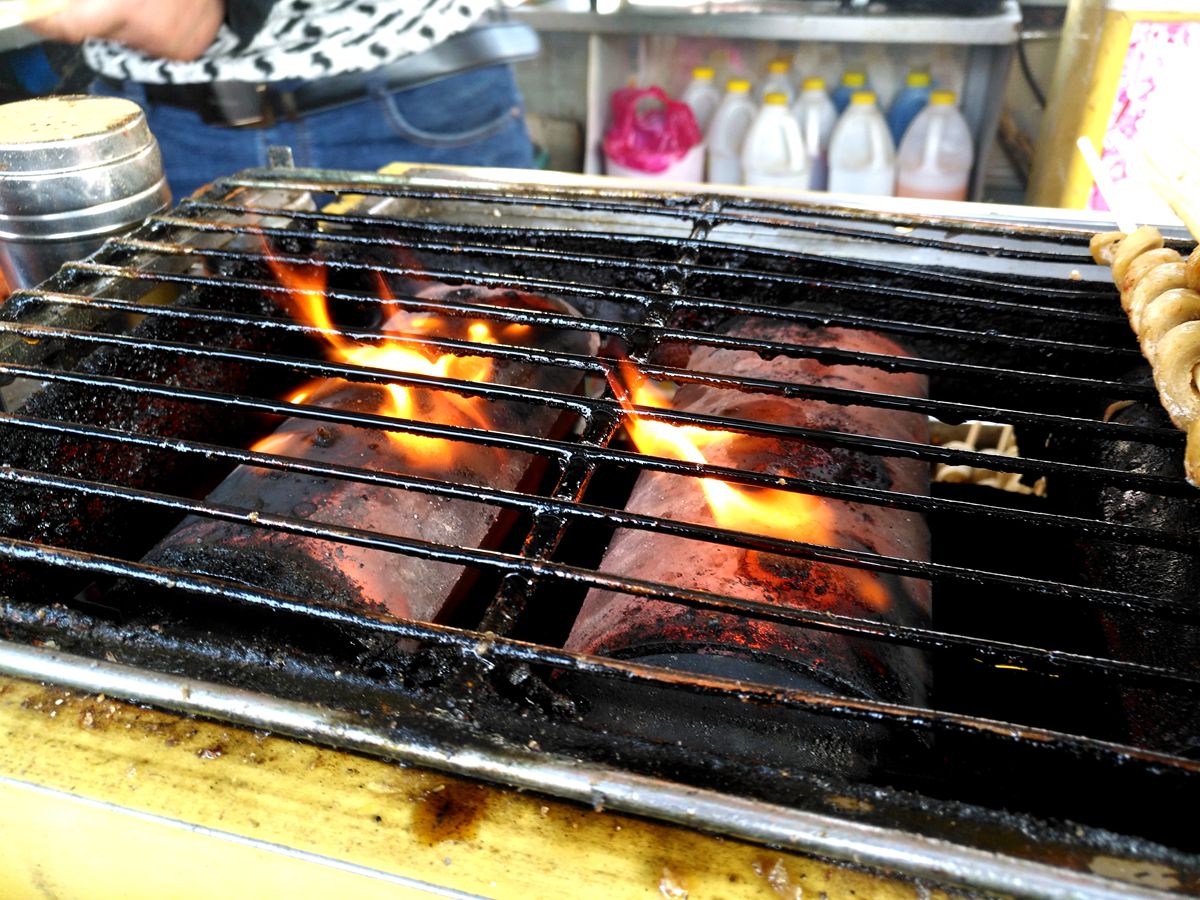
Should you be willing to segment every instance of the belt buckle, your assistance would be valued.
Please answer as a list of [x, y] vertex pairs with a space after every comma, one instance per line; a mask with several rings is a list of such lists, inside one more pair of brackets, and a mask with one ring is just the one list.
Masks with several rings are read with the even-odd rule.
[[210, 107], [204, 121], [228, 127], [241, 128], [270, 127], [275, 121], [274, 111], [268, 102], [267, 85], [262, 83], [234, 82], [213, 82], [210, 87]]

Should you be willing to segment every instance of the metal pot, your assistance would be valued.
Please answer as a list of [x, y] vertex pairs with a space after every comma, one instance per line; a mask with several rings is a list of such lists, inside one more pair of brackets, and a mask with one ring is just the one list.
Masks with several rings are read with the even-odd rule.
[[33, 286], [55, 272], [64, 262], [90, 255], [109, 237], [129, 230], [149, 216], [168, 207], [170, 199], [157, 142], [149, 130], [142, 110], [130, 101], [108, 97], [64, 96], [22, 101], [0, 106], [0, 272], [11, 289]]

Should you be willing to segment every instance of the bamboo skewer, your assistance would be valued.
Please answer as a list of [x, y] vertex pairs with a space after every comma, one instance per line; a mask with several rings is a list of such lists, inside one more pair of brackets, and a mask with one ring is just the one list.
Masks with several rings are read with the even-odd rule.
[[1136, 227], [1135, 221], [1124, 214], [1128, 212], [1123, 206], [1121, 192], [1115, 183], [1109, 178], [1102, 165], [1101, 159], [1088, 136], [1082, 136], [1077, 139], [1076, 145], [1081, 154], [1097, 188], [1115, 219], [1119, 230], [1126, 233], [1132, 232]]
[[[1170, 174], [1166, 163], [1158, 153], [1152, 153], [1148, 146], [1140, 145], [1140, 154], [1150, 175], [1150, 184], [1156, 194], [1167, 203], [1184, 224], [1194, 239], [1200, 241], [1200, 176], [1200, 170], [1192, 170], [1185, 165], [1176, 175]], [[1200, 164], [1200, 152], [1186, 144], [1180, 143], [1178, 147]]]

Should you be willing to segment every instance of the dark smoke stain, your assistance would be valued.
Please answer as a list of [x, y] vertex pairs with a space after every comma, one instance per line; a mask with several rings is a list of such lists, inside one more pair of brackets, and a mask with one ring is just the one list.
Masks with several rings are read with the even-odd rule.
[[433, 845], [446, 841], [467, 841], [475, 837], [481, 820], [485, 814], [488, 803], [488, 793], [482, 786], [447, 782], [423, 793], [415, 804], [411, 830], [418, 840]]

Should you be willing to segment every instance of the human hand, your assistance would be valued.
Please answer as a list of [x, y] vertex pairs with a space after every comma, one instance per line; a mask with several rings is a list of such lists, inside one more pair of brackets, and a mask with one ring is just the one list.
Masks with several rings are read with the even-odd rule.
[[48, 39], [70, 43], [79, 43], [89, 38], [112, 40], [156, 57], [174, 60], [195, 60], [210, 46], [224, 18], [226, 0], [69, 0], [66, 10], [29, 23], [30, 28]]

